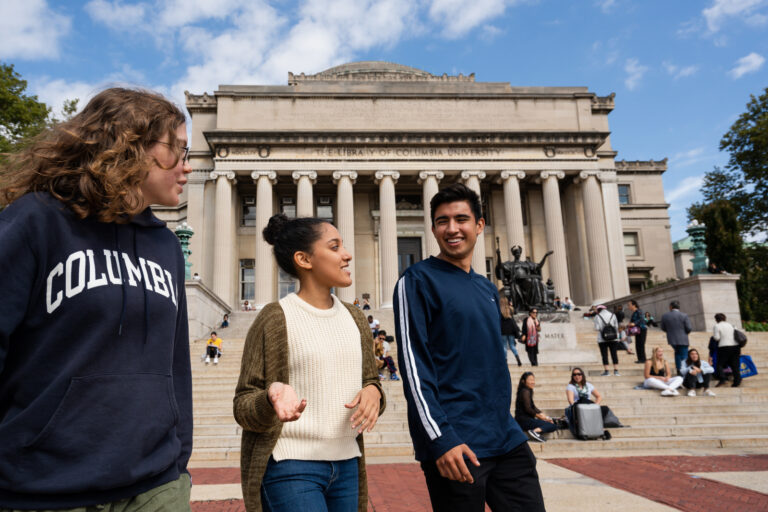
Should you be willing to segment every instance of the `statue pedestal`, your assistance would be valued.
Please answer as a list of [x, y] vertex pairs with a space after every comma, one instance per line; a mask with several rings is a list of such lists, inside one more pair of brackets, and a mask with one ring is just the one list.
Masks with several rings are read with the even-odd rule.
[[[539, 320], [541, 325], [539, 349], [539, 365], [544, 365], [552, 363], [560, 364], [565, 363], [574, 365], [578, 364], [599, 362], [599, 353], [595, 350], [583, 350], [578, 348], [577, 338], [575, 326], [571, 321], [569, 313], [565, 311], [557, 311], [553, 312], [539, 312]], [[517, 345], [522, 360], [526, 363], [525, 347], [522, 343]], [[515, 317], [521, 327], [528, 316], [527, 314], [520, 314]], [[514, 364], [514, 356], [510, 355]]]

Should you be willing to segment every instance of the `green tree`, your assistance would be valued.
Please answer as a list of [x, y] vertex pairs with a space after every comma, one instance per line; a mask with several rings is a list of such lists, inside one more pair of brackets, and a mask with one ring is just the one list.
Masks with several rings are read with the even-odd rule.
[[764, 243], [744, 243], [745, 236], [764, 240], [768, 232], [766, 225], [768, 221], [768, 87], [759, 98], [751, 97], [746, 110], [723, 137], [719, 148], [730, 153], [728, 164], [723, 168], [716, 167], [705, 174], [702, 190], [703, 201], [690, 206], [688, 210], [689, 219], [696, 219], [707, 226], [706, 239], [708, 259], [727, 271], [740, 274], [742, 279], [737, 283], [741, 313], [744, 320], [768, 321], [768, 246]]
[[[706, 176], [712, 182], [711, 193], [730, 192], [725, 198], [734, 199], [741, 203], [739, 217], [746, 232], [756, 235], [766, 233], [766, 222], [768, 222], [768, 87], [759, 98], [751, 95], [745, 111], [722, 138], [720, 144], [720, 151], [729, 151], [730, 157], [724, 171], [717, 169]], [[727, 185], [719, 189], [716, 182]]]
[[45, 103], [39, 101], [36, 95], [26, 95], [27, 83], [14, 69], [13, 65], [0, 63], [0, 162], [7, 157], [7, 154], [19, 148], [25, 141], [41, 132], [49, 125], [51, 110]]

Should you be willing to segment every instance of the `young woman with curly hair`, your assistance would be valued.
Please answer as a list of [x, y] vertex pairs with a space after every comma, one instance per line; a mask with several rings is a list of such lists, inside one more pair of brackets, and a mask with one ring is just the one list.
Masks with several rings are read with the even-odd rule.
[[150, 205], [177, 206], [189, 168], [185, 117], [181, 110], [156, 93], [114, 87], [98, 93], [76, 116], [37, 137], [0, 172], [0, 294], [3, 298], [3, 312], [0, 316], [0, 489], [0, 509], [69, 509], [108, 504], [127, 510], [189, 510], [189, 476], [186, 468], [192, 445], [191, 381], [183, 258], [177, 237], [153, 214]]

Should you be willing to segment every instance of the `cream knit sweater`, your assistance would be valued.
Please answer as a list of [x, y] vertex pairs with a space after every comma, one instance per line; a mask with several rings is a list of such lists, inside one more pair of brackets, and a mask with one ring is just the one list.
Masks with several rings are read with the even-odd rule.
[[292, 293], [278, 301], [285, 314], [287, 331], [288, 349], [289, 381], [300, 399], [305, 398], [308, 404], [298, 421], [285, 423], [272, 455], [276, 461], [287, 459], [333, 461], [359, 457], [361, 453], [355, 439], [358, 433], [351, 428], [350, 419], [354, 411], [345, 407], [362, 388], [362, 356], [360, 342], [360, 333], [352, 316], [340, 301], [333, 295], [333, 307], [326, 310], [315, 308]]

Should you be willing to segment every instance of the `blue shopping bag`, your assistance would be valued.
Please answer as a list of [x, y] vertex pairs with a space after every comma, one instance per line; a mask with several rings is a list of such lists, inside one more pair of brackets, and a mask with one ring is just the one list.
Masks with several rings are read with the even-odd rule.
[[749, 355], [740, 355], [740, 369], [741, 377], [744, 378], [750, 377], [758, 374], [757, 369], [752, 359]]

